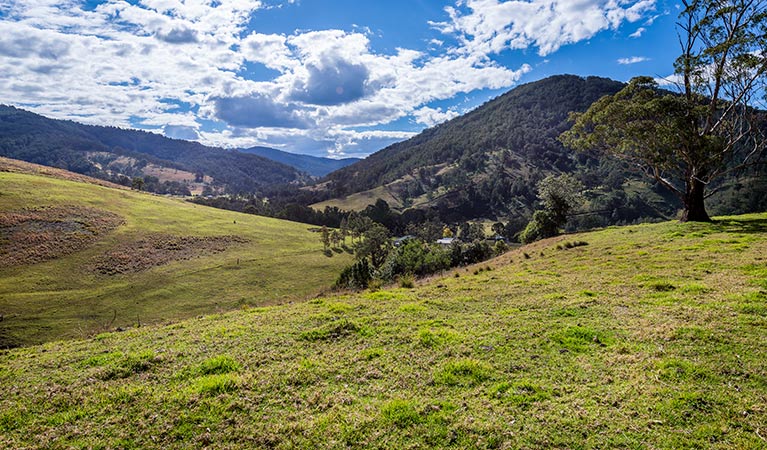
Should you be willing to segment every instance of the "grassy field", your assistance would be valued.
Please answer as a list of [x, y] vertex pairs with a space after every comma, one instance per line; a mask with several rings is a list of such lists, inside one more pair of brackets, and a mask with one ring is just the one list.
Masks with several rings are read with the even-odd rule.
[[[213, 209], [174, 199], [55, 178], [19, 173], [0, 172], [0, 222], [14, 225], [28, 234], [7, 236], [9, 228], [0, 228], [0, 263], [0, 345], [25, 345], [67, 338], [86, 337], [107, 329], [167, 322], [250, 306], [263, 306], [304, 299], [332, 285], [338, 273], [352, 258], [346, 254], [323, 255], [319, 234], [308, 232], [308, 225]], [[9, 265], [9, 260], [25, 252], [29, 263]], [[23, 240], [29, 240], [29, 248], [12, 248]]]
[[390, 289], [317, 298], [312, 301], [205, 316], [165, 327], [149, 327], [99, 335], [89, 340], [58, 342], [0, 353], [0, 447], [5, 448], [563, 448], [663, 448], [764, 449], [767, 442], [767, 214], [721, 218], [715, 224], [669, 223], [624, 227], [544, 241], [513, 251], [491, 262], [421, 282], [413, 289]]

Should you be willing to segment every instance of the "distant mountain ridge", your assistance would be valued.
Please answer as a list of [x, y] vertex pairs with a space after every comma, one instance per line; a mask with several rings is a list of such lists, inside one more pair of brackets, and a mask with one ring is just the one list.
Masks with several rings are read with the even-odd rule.
[[199, 143], [172, 139], [149, 132], [80, 124], [70, 121], [52, 119], [12, 106], [0, 105], [0, 155], [29, 162], [55, 167], [124, 184], [126, 179], [138, 176], [157, 181], [158, 188], [174, 189], [173, 193], [194, 187], [219, 192], [255, 192], [264, 187], [277, 184], [303, 183], [309, 179], [304, 173], [290, 166], [256, 155], [206, 146]]
[[358, 158], [350, 158], [336, 159], [321, 157], [317, 157], [309, 155], [292, 153], [268, 147], [257, 146], [249, 148], [237, 149], [241, 152], [258, 155], [290, 166], [316, 177], [320, 177], [362, 160]]

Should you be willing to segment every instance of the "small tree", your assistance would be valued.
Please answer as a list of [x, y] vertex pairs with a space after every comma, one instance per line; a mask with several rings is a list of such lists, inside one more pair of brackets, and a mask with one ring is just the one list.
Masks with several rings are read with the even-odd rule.
[[323, 244], [324, 250], [326, 252], [329, 248], [331, 241], [329, 229], [325, 226], [323, 226], [321, 230], [321, 234], [320, 239]]
[[131, 187], [136, 190], [140, 191], [143, 189], [145, 182], [143, 178], [141, 177], [134, 177], [131, 183]]
[[388, 229], [382, 225], [375, 223], [364, 233], [364, 238], [355, 245], [355, 255], [358, 260], [369, 258], [372, 269], [378, 269], [385, 260], [392, 247]]
[[543, 209], [534, 212], [532, 219], [520, 235], [520, 242], [527, 243], [540, 239], [554, 236], [559, 233], [559, 229], [566, 224], [568, 215], [582, 202], [581, 192], [584, 187], [576, 178], [568, 174], [557, 176], [549, 176], [539, 182], [537, 186], [538, 190], [538, 199]]
[[584, 114], [573, 114], [574, 126], [559, 138], [565, 145], [580, 150], [595, 149], [618, 157], [635, 165], [679, 197], [684, 207], [681, 221], [710, 221], [703, 201], [714, 192], [712, 182], [724, 175], [753, 165], [764, 151], [767, 141], [763, 135], [764, 113], [755, 109], [758, 95], [763, 95], [767, 70], [767, 0], [682, 0], [682, 8], [677, 25], [681, 53], [675, 64], [677, 94], [659, 90], [657, 83], [650, 77], [637, 77], [617, 94], [605, 97], [594, 103]]

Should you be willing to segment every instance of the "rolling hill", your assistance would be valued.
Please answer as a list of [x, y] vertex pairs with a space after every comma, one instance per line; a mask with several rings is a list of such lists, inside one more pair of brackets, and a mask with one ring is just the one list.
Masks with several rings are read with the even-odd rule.
[[360, 159], [354, 158], [333, 159], [292, 153], [266, 147], [256, 147], [239, 149], [240, 152], [258, 155], [269, 159], [295, 168], [316, 177], [322, 177], [330, 173], [359, 161]]
[[[312, 301], [205, 316], [171, 325], [100, 334], [93, 339], [57, 342], [0, 353], [0, 446], [7, 448], [322, 448], [712, 448], [764, 448], [767, 417], [767, 369], [764, 364], [767, 318], [767, 214], [719, 218], [713, 224], [665, 223], [616, 228], [542, 241], [506, 254], [491, 262], [421, 282], [414, 290], [397, 288], [322, 297]], [[203, 221], [227, 234], [239, 229], [211, 211]], [[209, 302], [225, 293], [209, 292]]]
[[269, 305], [302, 299], [330, 286], [350, 257], [344, 253], [326, 257], [317, 233], [308, 232], [308, 225], [225, 211], [106, 185], [90, 184], [85, 177], [64, 171], [0, 158], [0, 348], [61, 339], [87, 336], [99, 331], [171, 321], [244, 307]]
[[306, 182], [308, 177], [292, 167], [255, 155], [204, 146], [199, 143], [172, 139], [156, 134], [142, 131], [80, 124], [70, 121], [50, 119], [15, 107], [0, 105], [0, 156], [51, 166], [112, 181], [130, 184], [130, 179], [137, 176], [157, 178], [155, 192], [183, 194], [185, 189], [201, 193], [205, 187], [217, 192], [255, 192], [268, 185]]

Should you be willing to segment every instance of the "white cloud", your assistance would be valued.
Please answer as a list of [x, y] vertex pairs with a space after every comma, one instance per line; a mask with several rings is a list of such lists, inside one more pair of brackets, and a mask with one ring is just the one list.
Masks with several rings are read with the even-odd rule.
[[634, 38], [638, 38], [642, 36], [646, 30], [646, 28], [642, 27], [640, 27], [633, 33], [629, 35], [629, 37]]
[[625, 58], [621, 58], [617, 60], [618, 64], [624, 65], [628, 65], [635, 64], [647, 61], [649, 61], [649, 58], [645, 57], [636, 56], [632, 56], [632, 57]]
[[537, 47], [540, 55], [545, 56], [558, 50], [561, 46], [587, 40], [602, 30], [617, 29], [623, 22], [634, 22], [642, 19], [644, 15], [655, 7], [655, 0], [572, 0], [568, 1], [550, 0], [459, 0], [455, 7], [446, 8], [451, 21], [431, 24], [445, 33], [454, 34], [463, 42], [463, 50], [471, 53], [496, 54], [508, 49], [525, 49], [532, 46]]
[[[267, 34], [247, 29], [253, 15], [268, 7], [264, 2], [253, 0], [175, 0], [107, 1], [90, 10], [83, 9], [83, 0], [0, 0], [0, 102], [18, 105], [49, 116], [91, 123], [126, 127], [142, 125], [178, 138], [198, 136], [203, 143], [229, 147], [263, 144], [303, 151], [361, 155], [414, 133], [395, 131], [360, 131], [407, 117], [429, 127], [458, 115], [456, 111], [431, 108], [425, 105], [481, 89], [508, 88], [533, 69], [525, 63], [511, 68], [501, 66], [489, 56], [504, 50], [537, 47], [540, 54], [552, 53], [562, 45], [587, 39], [599, 31], [637, 20], [654, 5], [654, 0], [576, 0], [567, 2], [550, 0], [462, 0], [448, 10], [450, 21], [434, 25], [458, 39], [424, 41], [425, 51], [401, 48], [385, 53], [373, 51], [369, 29], [296, 31], [291, 34]], [[251, 80], [246, 73], [251, 67], [271, 69], [269, 79]]]
[[425, 125], [428, 127], [432, 127], [439, 124], [459, 116], [461, 114], [456, 111], [450, 110], [443, 111], [443, 110], [439, 108], [422, 107], [415, 111], [413, 114], [417, 122]]

